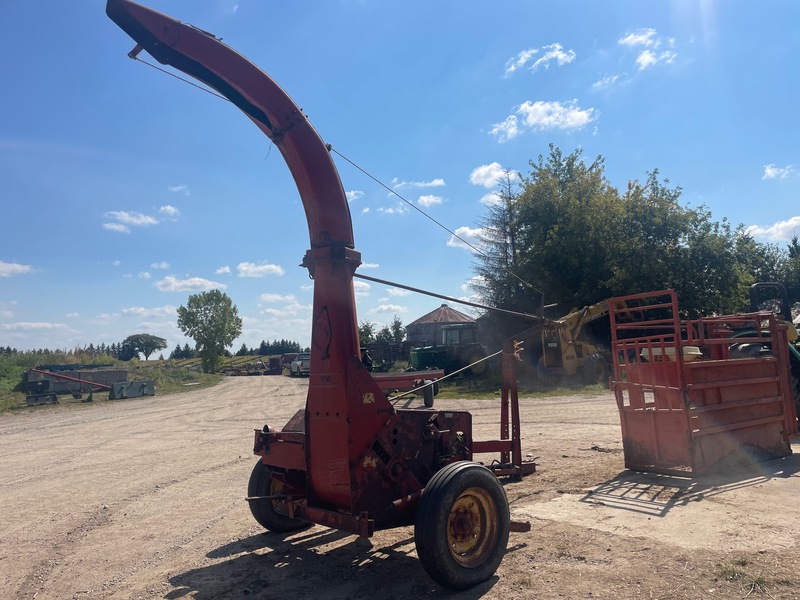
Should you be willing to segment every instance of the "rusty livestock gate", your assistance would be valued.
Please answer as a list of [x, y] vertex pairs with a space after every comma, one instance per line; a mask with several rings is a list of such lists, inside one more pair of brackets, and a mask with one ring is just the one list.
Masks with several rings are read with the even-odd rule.
[[699, 475], [791, 455], [790, 437], [798, 431], [790, 382], [786, 324], [771, 313], [763, 312], [709, 317], [684, 321], [680, 319], [675, 291], [666, 291], [615, 298], [610, 302], [614, 375], [611, 383], [619, 409], [626, 467], [634, 470], [683, 475]]

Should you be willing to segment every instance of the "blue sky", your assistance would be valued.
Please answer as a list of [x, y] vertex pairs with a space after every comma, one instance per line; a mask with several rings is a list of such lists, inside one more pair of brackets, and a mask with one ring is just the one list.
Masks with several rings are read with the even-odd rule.
[[[272, 76], [294, 99], [326, 142], [449, 228], [470, 239], [504, 168], [527, 173], [529, 163], [554, 143], [567, 153], [581, 147], [588, 159], [604, 155], [608, 179], [620, 188], [655, 168], [683, 191], [683, 204], [709, 206], [715, 219], [750, 226], [759, 240], [783, 244], [800, 230], [800, 86], [800, 2], [724, 2], [509, 2], [335, 0], [282, 3], [259, 0], [151, 0], [145, 4], [217, 35]], [[177, 329], [175, 311], [191, 294], [217, 287], [231, 296], [245, 322], [234, 348], [282, 338], [310, 343], [311, 281], [299, 264], [310, 242], [298, 193], [278, 150], [232, 105], [126, 57], [134, 42], [104, 15], [104, 2], [91, 0], [29, 2], [0, 0], [0, 182], [0, 346], [65, 348], [118, 341], [143, 331], [167, 338], [170, 349], [187, 341]], [[335, 158], [350, 204], [362, 273], [455, 297], [469, 297], [473, 255], [449, 235], [339, 158]], [[358, 318], [385, 325], [396, 315], [406, 324], [439, 306], [441, 300], [357, 280]]]

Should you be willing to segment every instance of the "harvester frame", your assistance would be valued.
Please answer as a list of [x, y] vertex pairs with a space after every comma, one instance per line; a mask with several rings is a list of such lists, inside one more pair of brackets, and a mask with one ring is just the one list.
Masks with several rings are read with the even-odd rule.
[[[530, 524], [511, 522], [507, 499], [496, 475], [521, 476], [534, 470], [534, 462], [522, 460], [513, 345], [506, 343], [499, 440], [474, 441], [471, 414], [465, 411], [396, 408], [361, 361], [353, 279], [362, 257], [355, 247], [348, 203], [330, 151], [299, 108], [269, 76], [211, 34], [127, 0], [107, 0], [107, 15], [137, 42], [131, 57], [144, 50], [156, 59], [204, 82], [241, 109], [281, 152], [298, 188], [308, 223], [311, 246], [301, 263], [314, 281], [310, 377], [306, 406], [280, 428], [267, 424], [255, 431], [254, 453], [260, 457], [251, 476], [248, 492], [249, 507], [257, 521], [270, 530], [283, 532], [303, 529], [313, 522], [367, 537], [381, 529], [414, 524], [418, 555], [426, 571], [438, 583], [457, 590], [471, 587], [493, 576], [505, 552], [509, 531], [529, 531]], [[472, 460], [475, 454], [501, 453], [490, 469]]]

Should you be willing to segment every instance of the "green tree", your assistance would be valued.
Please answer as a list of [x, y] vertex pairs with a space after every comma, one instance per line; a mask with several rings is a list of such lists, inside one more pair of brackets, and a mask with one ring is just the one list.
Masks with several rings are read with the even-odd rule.
[[519, 237], [523, 234], [520, 225], [520, 200], [519, 177], [507, 169], [500, 181], [500, 190], [496, 193], [494, 202], [488, 205], [487, 213], [479, 222], [479, 240], [482, 251], [476, 255], [474, 267], [477, 276], [473, 281], [472, 286], [478, 293], [485, 304], [509, 310], [524, 312], [533, 312], [539, 299], [529, 292], [527, 282], [520, 277], [521, 269], [521, 250]]
[[238, 310], [229, 296], [217, 289], [190, 295], [186, 305], [178, 308], [178, 326], [186, 335], [194, 340], [201, 357], [204, 371], [209, 372], [215, 372], [221, 358], [226, 350], [241, 333], [242, 327], [242, 320], [238, 315]]
[[147, 361], [150, 355], [159, 350], [167, 348], [167, 343], [165, 339], [154, 335], [142, 333], [129, 336], [123, 341], [123, 347], [127, 347], [132, 349], [134, 356], [140, 353], [144, 355]]
[[363, 321], [359, 325], [358, 330], [360, 342], [362, 346], [373, 343], [375, 342], [376, 326], [375, 322]]
[[644, 181], [631, 180], [622, 194], [606, 180], [603, 156], [586, 163], [579, 149], [567, 155], [551, 144], [549, 154], [530, 162], [531, 170], [517, 184], [507, 171], [495, 202], [481, 221], [481, 252], [475, 256], [476, 289], [486, 304], [520, 312], [537, 312], [543, 289], [547, 304], [558, 304], [558, 314], [611, 297], [668, 288], [676, 289], [682, 310], [688, 316], [739, 311], [747, 307], [747, 289], [755, 281], [782, 280], [788, 288], [797, 277], [785, 255], [800, 254], [800, 243], [791, 244], [787, 252], [753, 240], [742, 226], [733, 227], [727, 220], [715, 221], [705, 206], [694, 209], [680, 205], [681, 187], [672, 187], [667, 179], [660, 179], [658, 170], [650, 171]]
[[389, 344], [393, 341], [391, 328], [387, 324], [375, 333], [374, 340], [375, 343], [384, 344]]
[[136, 346], [133, 342], [127, 339], [120, 343], [117, 356], [118, 359], [124, 361], [129, 361], [138, 355], [138, 352]]
[[539, 156], [537, 162], [531, 161], [531, 173], [522, 179], [522, 189], [511, 226], [516, 232], [514, 239], [516, 254], [508, 258], [515, 261], [518, 276], [526, 283], [509, 283], [509, 302], [516, 301], [510, 308], [529, 312], [541, 301], [528, 284], [545, 292], [547, 302], [558, 304], [560, 313], [566, 313], [570, 308], [592, 303], [613, 295], [612, 281], [619, 258], [616, 254], [623, 234], [618, 225], [624, 216], [618, 192], [605, 178], [603, 158], [599, 156], [588, 165], [581, 159], [582, 150], [577, 150], [566, 156], [551, 144], [549, 157]]
[[400, 343], [404, 340], [405, 336], [405, 329], [401, 320], [397, 315], [394, 315], [393, 319], [390, 325], [391, 333], [391, 340], [396, 343]]
[[800, 301], [800, 242], [798, 242], [798, 236], [794, 235], [789, 242], [787, 249], [787, 256], [780, 266], [780, 275], [778, 280], [782, 282], [787, 290], [791, 303], [796, 303]]

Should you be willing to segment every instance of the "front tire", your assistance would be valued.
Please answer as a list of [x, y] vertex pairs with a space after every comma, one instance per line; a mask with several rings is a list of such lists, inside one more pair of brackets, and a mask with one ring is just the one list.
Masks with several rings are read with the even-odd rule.
[[585, 383], [590, 385], [593, 384], [603, 383], [606, 379], [607, 367], [607, 361], [602, 355], [598, 354], [588, 356], [582, 368], [582, 376]]
[[[265, 528], [276, 533], [283, 533], [295, 531], [310, 527], [311, 523], [302, 520], [289, 517], [285, 502], [275, 499], [261, 499], [248, 501], [251, 513], [257, 522]], [[254, 467], [248, 483], [248, 497], [280, 495], [284, 488], [284, 483], [273, 478], [272, 474], [280, 469], [266, 465], [260, 460]]]
[[414, 533], [417, 553], [424, 569], [434, 581], [445, 587], [455, 590], [465, 590], [486, 581], [495, 573], [506, 551], [510, 527], [510, 515], [505, 491], [493, 473], [485, 467], [474, 462], [462, 461], [449, 464], [436, 473], [424, 489], [417, 508]]

